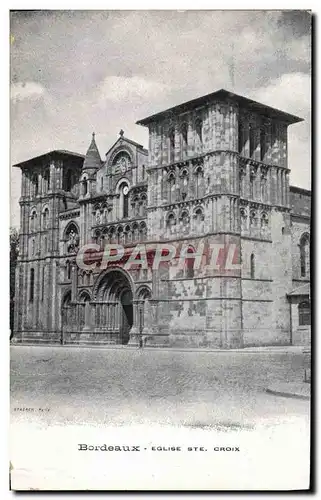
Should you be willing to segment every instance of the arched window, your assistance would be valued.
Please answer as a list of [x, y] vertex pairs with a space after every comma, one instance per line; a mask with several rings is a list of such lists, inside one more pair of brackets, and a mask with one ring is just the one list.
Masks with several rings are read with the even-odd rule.
[[37, 225], [37, 213], [34, 209], [31, 214], [30, 228], [32, 232], [36, 231]]
[[256, 131], [253, 125], [250, 125], [249, 132], [249, 156], [252, 158], [254, 154], [256, 147], [256, 140], [255, 135]]
[[[187, 255], [185, 259], [185, 272], [186, 278], [193, 278], [194, 276], [194, 267], [195, 257], [194, 259], [195, 250], [191, 247], [189, 247], [187, 251]], [[193, 256], [188, 257], [188, 254], [193, 254]]]
[[131, 237], [131, 229], [129, 225], [126, 225], [124, 229], [124, 240], [125, 244], [130, 243]]
[[240, 119], [239, 121], [238, 128], [238, 152], [241, 154], [243, 154], [244, 142], [244, 128], [243, 124]]
[[82, 182], [83, 188], [83, 195], [86, 196], [88, 192], [88, 181], [86, 177], [85, 177]]
[[196, 181], [196, 197], [199, 198], [203, 196], [203, 186], [204, 174], [203, 170], [201, 166], [199, 166], [196, 171], [195, 173]]
[[186, 155], [187, 151], [188, 141], [188, 125], [185, 123], [183, 123], [181, 127], [182, 148], [182, 150], [183, 155]]
[[112, 226], [109, 230], [109, 239], [110, 243], [114, 243], [115, 241], [115, 228], [113, 227]]
[[169, 163], [173, 163], [175, 160], [175, 130], [173, 129], [171, 129], [169, 133]]
[[122, 214], [122, 218], [128, 218], [129, 212], [129, 189], [127, 183], [123, 183], [119, 186], [120, 198], [120, 207]]
[[184, 169], [181, 175], [181, 190], [182, 200], [185, 200], [188, 194], [188, 182], [189, 180], [188, 171]]
[[197, 119], [195, 123], [195, 128], [198, 140], [201, 145], [203, 141], [202, 132], [202, 128], [203, 126], [202, 121], [201, 119]]
[[50, 185], [50, 170], [48, 169], [46, 169], [43, 176], [44, 186], [44, 193], [47, 193], [49, 191]]
[[117, 234], [118, 232], [118, 235], [117, 240], [119, 244], [122, 244], [123, 240], [123, 230], [122, 226], [119, 226], [118, 229]]
[[311, 316], [310, 305], [308, 301], [304, 301], [306, 302], [302, 302], [298, 305], [299, 317], [299, 326], [310, 325], [311, 325]]
[[175, 182], [175, 175], [173, 172], [169, 175], [168, 180], [168, 199], [169, 203], [171, 203], [175, 202], [175, 187], [176, 189]]
[[39, 189], [38, 176], [37, 174], [33, 174], [32, 179], [33, 191], [33, 195], [36, 196], [38, 195]]
[[48, 228], [49, 218], [49, 208], [48, 210], [47, 206], [43, 212], [43, 229], [47, 229]]
[[264, 162], [266, 153], [266, 134], [265, 129], [263, 126], [260, 131], [260, 159], [263, 163]]
[[135, 222], [132, 227], [132, 238], [133, 242], [137, 242], [138, 240], [139, 231], [138, 230], [138, 226]]
[[305, 277], [309, 274], [310, 268], [309, 270], [310, 265], [309, 258], [309, 249], [310, 243], [308, 234], [304, 234], [301, 238], [300, 243], [300, 259], [301, 277]]
[[146, 212], [147, 200], [145, 195], [142, 195], [141, 198], [141, 211], [140, 215], [143, 217], [147, 216], [146, 215]]
[[33, 302], [34, 298], [34, 268], [31, 268], [30, 273], [30, 280], [29, 297], [29, 301], [32, 302]]
[[70, 192], [72, 188], [72, 170], [70, 169], [69, 168], [66, 172], [64, 181], [64, 190]]
[[71, 265], [70, 261], [67, 261], [66, 264], [67, 275], [67, 279], [70, 280], [71, 278]]
[[35, 254], [35, 239], [32, 239], [31, 246], [31, 255], [34, 256]]
[[201, 223], [204, 219], [204, 215], [202, 210], [200, 207], [195, 210], [195, 215], [194, 215], [196, 220], [196, 224], [199, 229]]
[[172, 213], [168, 215], [167, 220], [167, 226], [171, 234], [172, 232], [173, 234], [176, 223], [176, 219], [174, 214]]
[[139, 229], [139, 237], [140, 241], [145, 241], [147, 233], [147, 229], [145, 223], [141, 223]]
[[250, 267], [251, 279], [254, 279], [255, 277], [255, 257], [253, 253], [252, 253], [250, 257]]
[[137, 195], [132, 201], [132, 210], [134, 217], [139, 215], [139, 201]]

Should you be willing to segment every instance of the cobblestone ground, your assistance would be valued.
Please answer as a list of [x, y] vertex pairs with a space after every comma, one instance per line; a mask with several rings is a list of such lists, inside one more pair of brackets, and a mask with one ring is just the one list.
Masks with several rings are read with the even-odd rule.
[[265, 390], [271, 383], [283, 381], [301, 381], [303, 374], [303, 357], [301, 353], [287, 352], [185, 352], [162, 350], [115, 349], [63, 347], [13, 346], [11, 350], [11, 401], [13, 420], [19, 422], [26, 418], [39, 419], [48, 423], [95, 423], [104, 425], [139, 424], [151, 423], [177, 425], [196, 428], [238, 429], [255, 427], [258, 422], [268, 425], [286, 421], [294, 417], [309, 418], [309, 402], [283, 398], [267, 394]]

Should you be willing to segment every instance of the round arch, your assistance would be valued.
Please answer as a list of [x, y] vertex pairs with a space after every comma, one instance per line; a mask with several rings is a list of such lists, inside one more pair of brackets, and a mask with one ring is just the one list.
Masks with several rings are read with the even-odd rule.
[[112, 273], [116, 271], [122, 275], [128, 282], [130, 286], [130, 288], [134, 296], [135, 286], [135, 285], [131, 276], [127, 271], [120, 267], [115, 266], [102, 272], [97, 278], [93, 286], [92, 292], [92, 296], [93, 300], [97, 300], [97, 297], [99, 289], [104, 280]]

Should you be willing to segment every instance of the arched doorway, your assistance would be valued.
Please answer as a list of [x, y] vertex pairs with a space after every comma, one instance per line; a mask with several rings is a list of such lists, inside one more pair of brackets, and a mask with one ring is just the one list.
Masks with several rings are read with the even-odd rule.
[[94, 288], [94, 295], [96, 299], [96, 328], [103, 332], [108, 332], [115, 343], [128, 344], [131, 329], [133, 325], [133, 297], [130, 279], [125, 272], [119, 269], [108, 270], [103, 275], [99, 277]]

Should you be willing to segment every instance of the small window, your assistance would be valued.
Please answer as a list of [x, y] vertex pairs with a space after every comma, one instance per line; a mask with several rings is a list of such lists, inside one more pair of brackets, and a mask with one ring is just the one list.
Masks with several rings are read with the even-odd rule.
[[145, 166], [143, 163], [142, 168], [142, 180], [146, 179], [145, 178]]
[[264, 162], [266, 153], [266, 137], [265, 130], [263, 127], [260, 132], [260, 159], [263, 163]]
[[101, 180], [101, 191], [103, 191], [104, 185], [104, 180], [102, 175]]
[[285, 229], [286, 228], [282, 227], [282, 235], [286, 234], [285, 233]]
[[34, 300], [34, 269], [33, 267], [30, 271], [30, 283], [29, 298], [30, 302], [33, 302]]
[[239, 121], [238, 130], [238, 151], [241, 155], [243, 153], [244, 141], [244, 129], [243, 125], [241, 121]]
[[172, 163], [175, 161], [175, 131], [176, 130], [172, 129], [169, 134], [169, 162]]
[[84, 179], [83, 180], [83, 195], [85, 196], [87, 194], [88, 190], [88, 182], [86, 178]]
[[255, 277], [255, 257], [253, 253], [252, 252], [250, 259], [250, 265], [251, 279], [254, 279]]
[[303, 302], [298, 305], [299, 316], [299, 326], [310, 325], [311, 325], [311, 315], [310, 306], [309, 302]]

